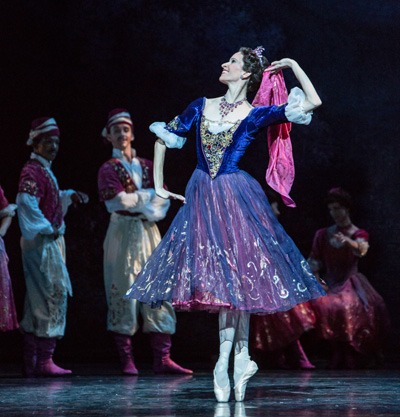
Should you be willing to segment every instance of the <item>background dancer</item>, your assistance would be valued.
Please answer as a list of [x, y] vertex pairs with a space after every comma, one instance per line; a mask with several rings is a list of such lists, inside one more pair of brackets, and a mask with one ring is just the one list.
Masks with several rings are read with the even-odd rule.
[[328, 367], [334, 369], [342, 367], [353, 369], [361, 365], [363, 360], [378, 364], [381, 360], [378, 356], [387, 337], [389, 328], [389, 316], [384, 301], [372, 286], [364, 275], [358, 271], [359, 259], [367, 254], [369, 235], [365, 230], [359, 228], [352, 223], [350, 218], [351, 196], [341, 188], [334, 188], [329, 191], [326, 200], [330, 214], [334, 221], [334, 225], [317, 231], [315, 235], [312, 249], [309, 259], [310, 266], [317, 277], [323, 278], [327, 285], [327, 296], [311, 302], [316, 314], [316, 333], [322, 338], [330, 341], [332, 348], [332, 357]]
[[71, 203], [87, 203], [89, 198], [86, 194], [72, 190], [61, 191], [58, 186], [58, 182], [51, 169], [52, 164], [58, 153], [60, 142], [60, 131], [54, 118], [43, 117], [33, 121], [27, 144], [33, 147], [30, 159], [23, 168], [21, 173], [17, 198], [19, 224], [22, 232], [21, 244], [23, 267], [26, 286], [24, 313], [20, 326], [24, 333], [24, 372], [26, 376], [53, 376], [71, 374], [70, 370], [61, 368], [54, 364], [52, 359], [57, 340], [63, 337], [65, 331], [68, 295], [72, 296], [71, 283], [66, 266], [64, 233], [65, 229], [64, 217]]
[[191, 374], [192, 371], [181, 367], [170, 359], [171, 341], [171, 334], [175, 334], [176, 320], [174, 309], [170, 303], [164, 303], [161, 309], [153, 309], [135, 300], [127, 300], [123, 298], [126, 292], [135, 281], [137, 275], [161, 239], [160, 233], [155, 222], [164, 218], [170, 206], [170, 202], [156, 195], [154, 189], [152, 162], [138, 157], [131, 144], [134, 139], [133, 126], [130, 114], [124, 109], [114, 109], [109, 113], [107, 124], [103, 131], [103, 135], [113, 146], [112, 158], [102, 165], [99, 171], [98, 182], [100, 197], [111, 214], [110, 222], [104, 244], [104, 279], [108, 306], [107, 329], [113, 332], [124, 374], [137, 375], [138, 371], [135, 365], [132, 350], [132, 337], [138, 329], [139, 310], [144, 320], [143, 331], [149, 333], [154, 360], [154, 372], [161, 373]]
[[0, 331], [5, 331], [17, 329], [18, 325], [11, 280], [8, 269], [8, 257], [5, 249], [4, 238], [11, 224], [12, 218], [15, 214], [17, 207], [15, 204], [9, 204], [4, 194], [3, 190], [0, 185], [0, 306], [1, 304], [0, 313]]

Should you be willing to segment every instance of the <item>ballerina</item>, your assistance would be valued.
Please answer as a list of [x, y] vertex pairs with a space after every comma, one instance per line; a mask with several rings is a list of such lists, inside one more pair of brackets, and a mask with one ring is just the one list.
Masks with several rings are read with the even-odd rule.
[[[308, 124], [311, 120], [311, 112], [322, 103], [312, 84], [304, 72], [294, 60], [285, 58], [270, 65], [262, 53], [263, 47], [255, 48], [241, 48], [223, 65], [219, 81], [228, 87], [225, 96], [211, 99], [200, 98], [191, 103], [184, 112], [169, 123], [153, 123], [150, 128], [158, 137], [155, 146], [154, 169], [155, 191], [160, 197], [180, 200], [184, 203], [161, 242], [147, 262], [126, 296], [157, 307], [164, 301], [172, 302], [177, 311], [205, 310], [219, 312], [220, 355], [214, 371], [214, 391], [218, 402], [228, 402], [231, 390], [228, 372], [229, 355], [234, 346], [234, 387], [236, 402], [244, 399], [247, 382], [257, 370], [257, 365], [249, 357], [248, 346], [250, 313], [270, 313], [287, 310], [300, 303], [325, 294], [312, 274], [306, 261], [276, 219], [260, 184], [248, 174], [238, 169], [238, 162], [259, 130], [270, 125], [284, 124], [286, 130], [276, 138], [286, 150], [290, 148], [288, 138], [288, 122]], [[163, 166], [166, 147], [181, 148], [186, 141], [184, 137], [194, 123], [196, 127], [198, 164], [187, 186], [185, 197], [163, 189]], [[260, 96], [281, 96], [279, 89], [282, 85], [280, 70], [290, 67], [302, 86], [304, 93], [298, 88], [293, 89], [286, 104], [254, 107], [247, 101], [247, 91], [256, 91], [262, 81], [270, 87]], [[278, 188], [287, 204], [294, 204], [288, 195], [290, 175], [282, 175]], [[277, 169], [282, 173], [282, 162], [275, 156], [269, 159], [274, 178], [270, 177], [270, 184], [277, 179]], [[289, 157], [284, 163], [291, 173]], [[281, 150], [276, 142], [271, 147]]]

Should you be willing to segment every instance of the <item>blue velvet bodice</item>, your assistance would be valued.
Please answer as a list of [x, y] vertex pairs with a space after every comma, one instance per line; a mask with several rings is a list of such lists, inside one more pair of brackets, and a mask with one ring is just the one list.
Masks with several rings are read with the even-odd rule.
[[253, 108], [245, 119], [239, 121], [229, 129], [218, 134], [212, 134], [207, 128], [206, 120], [203, 115], [204, 106], [206, 102], [206, 98], [199, 98], [190, 104], [184, 112], [180, 115], [175, 117], [165, 128], [168, 131], [182, 137], [189, 131], [194, 122], [196, 123], [196, 133], [197, 155], [198, 161], [197, 168], [207, 173], [213, 178], [219, 175], [231, 173], [239, 171], [238, 164], [251, 141], [255, 139], [256, 134], [261, 128], [275, 124], [283, 123], [288, 121], [285, 115], [285, 109], [286, 105], [276, 106], [262, 106]]

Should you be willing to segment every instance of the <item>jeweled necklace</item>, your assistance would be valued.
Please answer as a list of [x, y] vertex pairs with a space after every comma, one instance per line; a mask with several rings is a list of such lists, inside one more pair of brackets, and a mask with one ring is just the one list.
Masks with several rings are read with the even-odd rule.
[[241, 104], [247, 100], [248, 99], [244, 98], [236, 102], [232, 103], [227, 102], [225, 95], [221, 100], [219, 104], [219, 112], [221, 116], [221, 118], [223, 118], [229, 113], [233, 111]]

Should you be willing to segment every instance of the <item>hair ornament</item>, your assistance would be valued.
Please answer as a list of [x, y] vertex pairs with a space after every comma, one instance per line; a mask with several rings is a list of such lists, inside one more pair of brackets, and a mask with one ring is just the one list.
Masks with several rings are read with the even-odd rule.
[[257, 56], [260, 62], [261, 66], [263, 66], [262, 57], [264, 55], [262, 55], [265, 50], [266, 49], [262, 46], [259, 46], [254, 49], [253, 50], [253, 51]]

